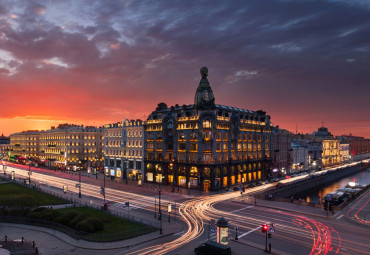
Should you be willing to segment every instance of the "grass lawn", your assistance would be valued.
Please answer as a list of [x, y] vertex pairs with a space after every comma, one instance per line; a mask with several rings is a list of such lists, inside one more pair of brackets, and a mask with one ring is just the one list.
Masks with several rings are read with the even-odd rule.
[[25, 200], [30, 201], [31, 204], [35, 206], [40, 205], [49, 205], [66, 204], [70, 202], [36, 190], [31, 188], [28, 188], [18, 184], [12, 183], [0, 183], [0, 205], [9, 205], [11, 200], [13, 205], [13, 203], [19, 201], [21, 204]]
[[104, 223], [104, 230], [93, 233], [89, 239], [96, 241], [107, 241], [120, 240], [129, 238], [140, 235], [145, 234], [152, 232], [156, 230], [154, 227], [142, 224], [121, 218], [92, 208], [86, 207], [69, 207], [71, 208], [58, 209], [58, 211], [64, 212], [68, 212], [73, 211], [78, 213], [82, 213], [100, 220]]

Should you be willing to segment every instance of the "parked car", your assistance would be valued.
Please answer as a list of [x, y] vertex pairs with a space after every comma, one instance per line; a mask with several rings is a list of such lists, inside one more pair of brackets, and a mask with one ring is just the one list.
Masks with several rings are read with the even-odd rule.
[[263, 183], [260, 181], [259, 180], [256, 184], [257, 186], [261, 186]]
[[295, 174], [293, 174], [292, 173], [291, 178], [297, 177], [299, 175]]
[[233, 191], [240, 191], [240, 188], [239, 187], [235, 187], [234, 186]]
[[212, 255], [216, 254], [223, 255], [231, 255], [231, 248], [225, 245], [223, 245], [213, 241], [209, 241], [207, 242], [202, 244], [194, 249], [195, 254], [200, 255], [202, 254], [207, 255]]
[[305, 174], [303, 173], [299, 173], [298, 176], [303, 176]]
[[274, 177], [273, 182], [279, 182], [279, 178], [275, 178]]
[[247, 187], [247, 188], [251, 188], [256, 187], [256, 184], [254, 183], [250, 183]]

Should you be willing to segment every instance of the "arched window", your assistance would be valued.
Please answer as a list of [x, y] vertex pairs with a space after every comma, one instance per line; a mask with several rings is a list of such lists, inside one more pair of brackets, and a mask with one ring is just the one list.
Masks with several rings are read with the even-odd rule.
[[212, 122], [210, 120], [206, 119], [204, 120], [203, 121], [203, 129], [213, 128], [212, 127]]
[[221, 132], [218, 132], [217, 134], [217, 138], [215, 139], [220, 140], [221, 140]]

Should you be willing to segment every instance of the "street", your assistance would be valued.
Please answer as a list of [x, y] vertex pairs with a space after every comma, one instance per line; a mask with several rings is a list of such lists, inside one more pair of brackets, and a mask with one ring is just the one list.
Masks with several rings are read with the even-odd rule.
[[[229, 242], [234, 254], [243, 254], [244, 248], [254, 250], [254, 255], [264, 251], [265, 245], [265, 235], [261, 231], [261, 225], [266, 223], [276, 231], [267, 242], [271, 243], [272, 251], [278, 254], [369, 254], [368, 236], [370, 236], [370, 229], [366, 226], [351, 221], [340, 215], [333, 218], [328, 218], [321, 215], [316, 217], [289, 211], [273, 209], [251, 203], [242, 203], [234, 200], [240, 196], [240, 192], [228, 192], [220, 194], [211, 194], [195, 197], [170, 193], [165, 194], [162, 200], [163, 221], [167, 221], [166, 203], [177, 203], [177, 220], [182, 219], [184, 228], [164, 237], [138, 245], [133, 244], [130, 248], [123, 251], [118, 251], [114, 254], [193, 254], [193, 249], [205, 241], [216, 239], [216, 232], [208, 233], [210, 221], [224, 217], [229, 222]], [[102, 197], [99, 192], [102, 181], [87, 177], [82, 177], [82, 198], [78, 199], [78, 175], [36, 169], [32, 169], [31, 181], [36, 182], [52, 193], [63, 195], [62, 186], [68, 184], [68, 192], [64, 197], [82, 204], [97, 206], [102, 204]], [[157, 191], [142, 189], [143, 192], [123, 191], [125, 187], [129, 190], [132, 186], [123, 186], [119, 184], [110, 183], [109, 188], [106, 188], [106, 197], [111, 203], [110, 210], [116, 211], [118, 215], [140, 217], [148, 224], [158, 225], [158, 220], [153, 217], [153, 212], [157, 207]], [[272, 183], [246, 190], [245, 196], [253, 197], [254, 193], [271, 187]], [[8, 166], [7, 173], [15, 170], [16, 176], [28, 177], [28, 169], [21, 169]], [[362, 198], [349, 214], [353, 212], [359, 213], [358, 208], [364, 208], [367, 204], [368, 198]], [[130, 209], [125, 206], [125, 201], [130, 201]], [[238, 240], [236, 240], [236, 226], [237, 230]], [[115, 185], [120, 187], [116, 189]]]

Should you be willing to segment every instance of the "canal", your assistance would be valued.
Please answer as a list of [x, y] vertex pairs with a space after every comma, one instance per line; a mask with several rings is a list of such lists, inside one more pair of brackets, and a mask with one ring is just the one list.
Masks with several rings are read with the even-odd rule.
[[325, 196], [325, 195], [338, 189], [339, 188], [345, 187], [349, 182], [355, 182], [364, 185], [370, 184], [370, 168], [363, 170], [352, 175], [346, 177], [333, 183], [327, 185], [323, 187], [318, 187], [320, 188], [310, 190], [299, 194], [296, 194], [296, 198], [300, 198], [306, 201], [307, 202], [317, 203], [321, 203], [321, 198]]

